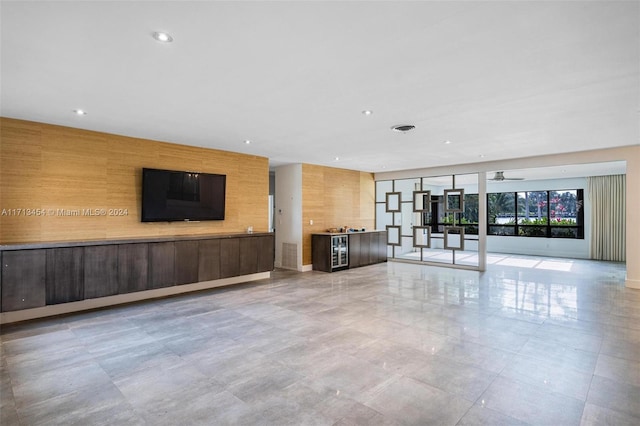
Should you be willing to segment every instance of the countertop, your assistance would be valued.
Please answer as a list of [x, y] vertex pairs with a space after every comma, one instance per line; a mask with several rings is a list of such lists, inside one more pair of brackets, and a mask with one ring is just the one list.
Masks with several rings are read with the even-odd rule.
[[362, 231], [342, 232], [315, 232], [311, 234], [314, 235], [329, 235], [333, 236], [338, 235], [345, 235], [358, 234], [373, 233], [386, 232], [386, 230], [365, 230], [367, 231]]
[[250, 233], [244, 232], [230, 233], [187, 235], [147, 237], [138, 237], [115, 239], [99, 239], [93, 240], [71, 241], [36, 242], [28, 243], [4, 244], [0, 245], [0, 251], [9, 251], [18, 250], [37, 249], [60, 248], [86, 246], [128, 244], [162, 242], [170, 242], [192, 240], [219, 239], [232, 238], [241, 238], [254, 236], [275, 235], [271, 232], [254, 232]]

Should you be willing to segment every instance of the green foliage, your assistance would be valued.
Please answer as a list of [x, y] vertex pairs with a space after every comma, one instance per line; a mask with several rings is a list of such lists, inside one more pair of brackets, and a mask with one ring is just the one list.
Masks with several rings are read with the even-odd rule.
[[478, 194], [465, 194], [464, 199], [464, 216], [463, 220], [468, 220], [467, 224], [468, 223], [477, 223], [479, 215], [479, 199]]
[[452, 215], [448, 215], [441, 218], [440, 223], [442, 223], [446, 225], [450, 225], [454, 224], [454, 216]]
[[500, 216], [513, 216], [516, 206], [514, 195], [514, 193], [488, 193], [488, 211], [489, 223], [497, 223], [497, 218]]
[[546, 228], [539, 226], [532, 226], [530, 227], [522, 227], [518, 228], [519, 232], [519, 235], [524, 236], [536, 237], [539, 236], [546, 236]]
[[566, 238], [577, 238], [577, 233], [575, 228], [565, 228], [557, 227], [559, 228], [554, 228], [552, 231], [552, 235], [553, 237]]
[[551, 225], [554, 226], [564, 226], [562, 225], [575, 226], [576, 224], [575, 220], [567, 219], [557, 218], [551, 220]]
[[454, 215], [448, 215], [441, 218], [440, 223], [447, 225], [452, 225], [456, 224], [461, 225], [476, 225], [479, 223], [476, 221], [471, 221], [464, 217], [463, 217], [456, 221]]
[[548, 222], [546, 217], [542, 217], [542, 218], [527, 219], [523, 219], [520, 221], [520, 225], [544, 225], [546, 226]]

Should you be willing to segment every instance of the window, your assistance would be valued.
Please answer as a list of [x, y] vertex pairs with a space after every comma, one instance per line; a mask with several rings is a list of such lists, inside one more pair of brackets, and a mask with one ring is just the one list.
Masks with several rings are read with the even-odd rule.
[[582, 206], [583, 202], [583, 189], [563, 190], [492, 193], [487, 194], [488, 228], [488, 235], [502, 235], [555, 238], [584, 238], [584, 230]]
[[515, 193], [488, 193], [487, 198], [488, 235], [515, 235], [516, 212]]
[[478, 235], [478, 228], [479, 206], [479, 198], [478, 194], [464, 194], [464, 210], [462, 215], [460, 219], [460, 224], [464, 229], [464, 234]]
[[535, 191], [533, 192], [517, 192], [518, 216], [517, 222], [518, 226], [518, 235], [538, 237], [547, 237], [548, 213], [548, 192], [544, 191]]

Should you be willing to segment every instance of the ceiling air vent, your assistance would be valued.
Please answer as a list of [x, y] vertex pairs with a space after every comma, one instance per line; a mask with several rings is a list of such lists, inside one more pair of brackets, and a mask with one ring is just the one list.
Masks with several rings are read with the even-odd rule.
[[391, 127], [392, 130], [398, 132], [403, 133], [408, 132], [416, 128], [415, 127], [414, 125], [408, 125], [404, 124], [406, 125], [396, 125]]

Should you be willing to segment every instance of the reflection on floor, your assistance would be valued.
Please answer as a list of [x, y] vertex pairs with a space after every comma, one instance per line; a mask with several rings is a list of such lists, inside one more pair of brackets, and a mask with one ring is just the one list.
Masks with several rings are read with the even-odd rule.
[[[487, 265], [495, 265], [557, 270], [570, 272], [573, 259], [557, 259], [559, 258], [548, 259], [540, 257], [504, 254], [488, 253], [486, 261]], [[450, 250], [438, 249], [424, 249], [422, 253], [422, 260], [420, 251], [405, 253], [397, 256], [398, 259], [417, 261], [452, 264], [453, 260], [453, 252]], [[477, 267], [479, 264], [479, 260], [477, 251], [462, 251], [458, 250], [455, 254], [455, 264]]]
[[[405, 260], [437, 263], [452, 264], [454, 259], [453, 251], [442, 249], [423, 249], [422, 252], [418, 251], [405, 253], [396, 255], [396, 258]], [[455, 264], [472, 266], [477, 267], [479, 263], [477, 251], [463, 251], [457, 250], [455, 253]]]
[[578, 260], [492, 255], [485, 273], [394, 262], [334, 273], [275, 271], [272, 278], [261, 282], [11, 326], [2, 328], [0, 377], [1, 425], [72, 424], [227, 425], [455, 425], [459, 424], [556, 425], [640, 425], [640, 292], [624, 288], [624, 264]]

